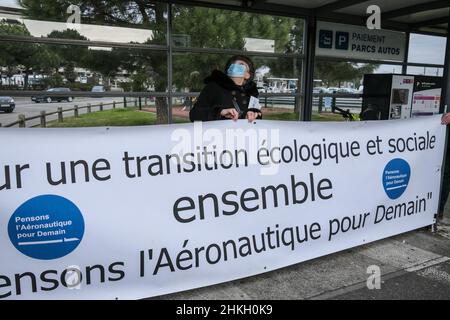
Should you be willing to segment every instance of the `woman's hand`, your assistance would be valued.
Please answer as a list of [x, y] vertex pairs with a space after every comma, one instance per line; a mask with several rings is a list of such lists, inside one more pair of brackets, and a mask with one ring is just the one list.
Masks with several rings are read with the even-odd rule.
[[450, 122], [450, 112], [443, 114], [442, 118], [441, 119], [441, 124], [446, 125], [448, 125]]
[[234, 121], [238, 120], [239, 116], [239, 115], [236, 109], [234, 108], [230, 108], [226, 109], [223, 109], [220, 113], [221, 116], [229, 119], [233, 119]]

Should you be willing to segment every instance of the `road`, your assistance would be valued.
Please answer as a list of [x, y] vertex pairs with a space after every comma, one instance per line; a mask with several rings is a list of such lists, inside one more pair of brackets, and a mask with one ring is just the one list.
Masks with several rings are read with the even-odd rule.
[[[63, 110], [72, 108], [77, 104], [79, 107], [88, 105], [90, 103], [92, 106], [97, 105], [101, 102], [105, 105], [104, 110], [112, 109], [112, 105], [106, 105], [116, 101], [116, 107], [123, 107], [123, 97], [91, 98], [75, 98], [73, 102], [65, 102], [39, 103], [34, 102], [28, 97], [15, 97], [16, 107], [12, 113], [8, 113], [0, 112], [0, 123], [4, 126], [18, 120], [18, 115], [23, 114], [26, 118], [39, 115], [41, 111], [52, 112], [57, 111], [58, 106], [63, 108]], [[26, 126], [28, 127], [39, 124], [39, 119], [28, 121]], [[127, 98], [128, 106], [134, 106], [134, 98]], [[47, 121], [49, 121], [57, 119], [57, 115], [47, 116]], [[80, 109], [79, 114], [87, 113], [87, 109]], [[63, 114], [65, 116], [73, 116], [73, 112]], [[92, 111], [98, 111], [98, 107], [96, 108], [92, 107]]]

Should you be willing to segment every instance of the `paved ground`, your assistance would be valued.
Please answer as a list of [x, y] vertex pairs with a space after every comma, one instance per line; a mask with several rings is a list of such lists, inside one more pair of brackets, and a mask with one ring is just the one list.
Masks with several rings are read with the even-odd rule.
[[[106, 105], [116, 101], [117, 103], [117, 107], [123, 107], [123, 97], [113, 98], [81, 98], [76, 97], [73, 102], [64, 102], [40, 103], [36, 103], [27, 97], [15, 97], [16, 107], [13, 113], [8, 113], [0, 112], [0, 123], [4, 126], [18, 120], [18, 114], [24, 114], [26, 118], [39, 115], [41, 111], [51, 112], [56, 111], [58, 107], [62, 107], [63, 109], [71, 109], [76, 105], [81, 106], [85, 106], [89, 103], [92, 105], [97, 105], [101, 102], [105, 105], [104, 110], [111, 109], [113, 105]], [[34, 125], [39, 124], [39, 119], [27, 122], [27, 127]], [[57, 115], [47, 117], [48, 121], [57, 119]], [[80, 109], [79, 114], [85, 113], [87, 109]], [[73, 112], [67, 114], [67, 116], [73, 116]], [[128, 102], [134, 99], [128, 97]], [[98, 108], [94, 109], [91, 111], [98, 111]]]
[[[450, 299], [450, 218], [450, 208], [446, 208], [446, 218], [439, 224], [437, 232], [421, 229], [334, 254], [312, 260], [265, 274], [219, 285], [158, 297], [154, 299], [264, 299], [337, 299], [341, 300], [354, 299], [411, 299], [415, 300], [430, 299]], [[381, 288], [369, 290], [367, 286], [368, 275], [367, 268], [372, 265], [380, 266], [381, 273]]]

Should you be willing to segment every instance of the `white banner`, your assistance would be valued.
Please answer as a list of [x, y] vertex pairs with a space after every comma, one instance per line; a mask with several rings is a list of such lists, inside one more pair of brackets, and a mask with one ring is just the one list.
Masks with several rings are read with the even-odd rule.
[[437, 213], [445, 131], [438, 115], [424, 118], [396, 121], [327, 123], [259, 121], [252, 125], [245, 120], [144, 127], [61, 129], [0, 129], [2, 143], [0, 163], [0, 299], [131, 299], [148, 297], [215, 284], [262, 273], [432, 224]]
[[319, 21], [317, 22], [316, 49], [316, 56], [323, 56], [358, 59], [379, 60], [403, 61], [404, 57], [406, 38], [405, 33], [381, 29], [369, 29], [366, 27]]

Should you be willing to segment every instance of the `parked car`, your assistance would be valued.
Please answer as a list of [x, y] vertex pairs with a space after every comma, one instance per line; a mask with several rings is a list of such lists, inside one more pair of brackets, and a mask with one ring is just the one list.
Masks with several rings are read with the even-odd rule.
[[[92, 87], [91, 92], [96, 93], [102, 93], [106, 92], [106, 90], [104, 86], [102, 85], [96, 85]], [[100, 96], [92, 96], [92, 98], [100, 98]]]
[[109, 91], [110, 90], [112, 92], [124, 92], [124, 89], [120, 87], [110, 87]]
[[272, 86], [268, 86], [267, 89], [267, 93], [280, 93], [280, 89], [278, 87]]
[[[42, 95], [36, 96], [31, 97], [31, 100], [37, 102], [35, 103], [44, 102], [51, 103], [52, 101], [56, 101], [60, 102], [63, 101], [72, 102], [74, 98], [68, 94], [72, 91], [68, 88], [51, 88], [45, 91], [48, 93]], [[66, 95], [60, 96], [55, 96], [52, 94], [57, 92], [60, 93], [67, 93], [67, 97]]]
[[12, 113], [15, 108], [15, 102], [13, 98], [9, 96], [0, 96], [0, 111], [3, 111], [7, 113]]
[[93, 86], [91, 90], [91, 92], [104, 92], [106, 91], [104, 86], [100, 85], [96, 85], [98, 86]]
[[328, 93], [336, 93], [338, 92], [340, 88], [334, 87], [330, 87], [326, 89], [330, 92]]
[[328, 89], [324, 87], [315, 87], [313, 88], [313, 92], [314, 94], [318, 94], [322, 93], [324, 94], [326, 93], [330, 93]]
[[349, 94], [354, 93], [353, 90], [354, 89], [348, 88], [339, 88], [337, 91], [337, 93]]

